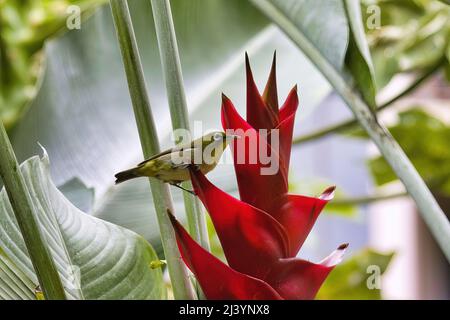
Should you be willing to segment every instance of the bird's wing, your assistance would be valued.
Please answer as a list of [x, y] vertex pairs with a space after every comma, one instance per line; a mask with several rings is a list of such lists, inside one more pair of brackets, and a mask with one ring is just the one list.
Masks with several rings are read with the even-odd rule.
[[192, 148], [192, 143], [194, 142], [189, 142], [189, 143], [177, 146], [174, 147], [163, 151], [159, 153], [154, 155], [147, 159], [139, 163], [137, 166], [141, 166], [150, 161], [160, 157], [163, 156], [167, 155], [173, 152], [186, 151], [190, 151], [188, 150]]
[[175, 148], [171, 148], [154, 155], [147, 159], [146, 159], [138, 164], [137, 166], [141, 166], [150, 161], [162, 156], [169, 154], [174, 151]]

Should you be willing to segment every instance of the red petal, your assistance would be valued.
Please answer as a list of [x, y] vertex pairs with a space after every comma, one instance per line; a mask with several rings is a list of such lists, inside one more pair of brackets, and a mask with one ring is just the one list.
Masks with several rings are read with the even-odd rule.
[[273, 58], [272, 65], [267, 83], [266, 84], [262, 97], [265, 104], [267, 108], [270, 108], [273, 112], [274, 114], [278, 114], [279, 110], [278, 109], [278, 95], [277, 91], [276, 72], [276, 52], [274, 52]]
[[248, 55], [246, 53], [245, 60], [246, 64], [247, 86], [247, 121], [253, 128], [258, 129], [267, 129], [269, 130], [274, 128], [279, 124], [278, 115], [278, 110], [274, 111], [272, 108], [268, 108], [264, 102], [258, 90], [253, 77], [249, 61]]
[[244, 131], [248, 130], [253, 129], [251, 125], [244, 120], [239, 114], [235, 108], [233, 104], [229, 98], [222, 93], [222, 104], [221, 115], [222, 125], [224, 129], [232, 130], [236, 130], [240, 129]]
[[294, 86], [290, 91], [283, 105], [280, 110], [280, 123], [284, 121], [296, 113], [298, 106], [299, 102], [298, 97], [297, 86]]
[[194, 273], [207, 299], [216, 300], [280, 300], [281, 298], [279, 294], [265, 282], [238, 272], [232, 269], [208, 252], [193, 240], [191, 237], [170, 212], [168, 212], [176, 234], [178, 246], [183, 259], [192, 272]]
[[280, 260], [274, 267], [270, 275], [265, 279], [283, 298], [288, 300], [307, 299], [314, 299], [318, 291], [328, 275], [332, 270], [336, 264], [340, 262], [348, 244], [341, 246], [319, 264], [315, 264], [304, 260], [293, 258]]
[[259, 278], [264, 277], [269, 271], [273, 263], [279, 259], [287, 257], [289, 251], [287, 239], [285, 230], [276, 220], [266, 213], [225, 193], [216, 187], [199, 171], [191, 171], [191, 176], [194, 189], [196, 193], [205, 206], [211, 217], [230, 267], [237, 271]]
[[284, 227], [288, 235], [290, 247], [290, 256], [296, 256], [311, 230], [317, 218], [324, 207], [332, 198], [334, 194], [335, 187], [331, 187], [327, 189], [317, 198], [298, 195], [289, 195], [289, 200], [285, 202], [284, 207], [276, 214], [276, 218]]
[[284, 104], [280, 110], [280, 123], [277, 129], [279, 129], [279, 146], [280, 150], [279, 152], [282, 160], [285, 165], [286, 170], [290, 169], [289, 168], [290, 158], [292, 143], [294, 123], [295, 119], [295, 115], [298, 105], [298, 100], [297, 87], [295, 86], [290, 92]]

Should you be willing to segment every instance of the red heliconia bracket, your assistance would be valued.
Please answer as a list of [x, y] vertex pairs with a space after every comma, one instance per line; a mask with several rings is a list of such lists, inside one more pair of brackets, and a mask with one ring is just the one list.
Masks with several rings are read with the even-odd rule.
[[[197, 278], [205, 294], [208, 299], [313, 299], [320, 287], [334, 267], [341, 260], [348, 244], [342, 245], [320, 263], [316, 264], [296, 257], [324, 206], [333, 198], [334, 187], [327, 188], [318, 198], [289, 194], [287, 180], [295, 115], [298, 105], [297, 87], [292, 89], [282, 107], [278, 108], [275, 61], [275, 56], [267, 85], [261, 97], [254, 81], [247, 56], [246, 57], [247, 83], [247, 122], [240, 116], [229, 99], [223, 95], [221, 116], [224, 129], [240, 130], [254, 136], [258, 144], [262, 143], [279, 164], [279, 170], [274, 175], [261, 175], [261, 168], [265, 167], [258, 157], [256, 163], [239, 163], [236, 147], [237, 140], [232, 142], [235, 169], [240, 197], [240, 201], [216, 187], [199, 171], [191, 170], [191, 178], [195, 193], [203, 203], [210, 215], [229, 265], [225, 264], [197, 244], [170, 213], [171, 221], [174, 226], [180, 251], [185, 262]], [[279, 146], [278, 151], [271, 146], [270, 136], [260, 136], [259, 129], [279, 129]], [[253, 149], [243, 143], [245, 159]]]

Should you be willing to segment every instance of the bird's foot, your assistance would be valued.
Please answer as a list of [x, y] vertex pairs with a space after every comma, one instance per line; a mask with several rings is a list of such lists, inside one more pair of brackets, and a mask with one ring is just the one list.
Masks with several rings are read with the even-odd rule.
[[171, 185], [178, 188], [191, 194], [195, 196], [196, 195], [194, 191], [193, 190], [189, 190], [183, 187], [179, 184], [175, 183], [170, 183], [170, 185]]

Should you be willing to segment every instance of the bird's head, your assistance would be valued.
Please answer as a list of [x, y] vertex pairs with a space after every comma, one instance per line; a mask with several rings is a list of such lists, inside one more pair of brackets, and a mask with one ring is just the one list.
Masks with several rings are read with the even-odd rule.
[[202, 137], [202, 143], [203, 157], [214, 159], [214, 162], [218, 161], [218, 160], [229, 143], [240, 136], [231, 134], [227, 134], [222, 131], [214, 131], [207, 134]]
[[203, 136], [202, 140], [204, 145], [208, 145], [213, 144], [214, 146], [218, 146], [222, 145], [225, 148], [230, 142], [239, 137], [238, 135], [230, 134], [226, 134], [225, 132], [221, 131], [214, 131], [212, 132], [207, 134]]

